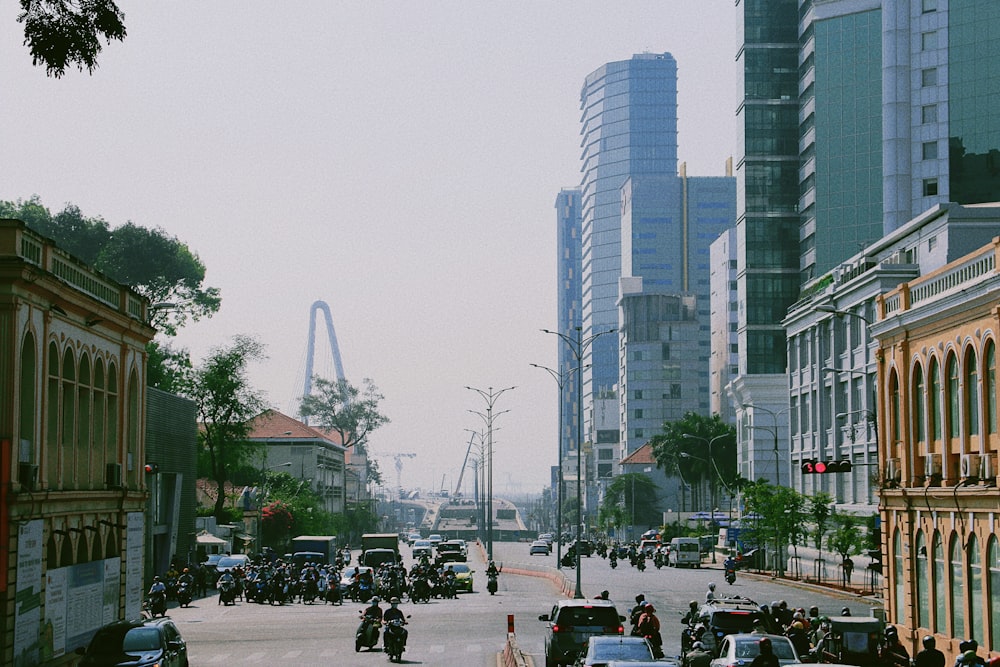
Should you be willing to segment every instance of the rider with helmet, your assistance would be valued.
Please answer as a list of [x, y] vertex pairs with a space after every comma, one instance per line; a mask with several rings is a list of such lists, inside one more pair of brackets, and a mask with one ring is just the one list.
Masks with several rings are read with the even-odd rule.
[[917, 653], [914, 659], [914, 667], [945, 667], [946, 660], [944, 655], [940, 650], [936, 649], [936, 641], [933, 636], [927, 635], [922, 640], [923, 649]]
[[890, 625], [885, 629], [885, 644], [880, 653], [880, 658], [883, 664], [888, 666], [905, 667], [909, 667], [910, 659], [908, 652], [899, 640], [897, 628]]

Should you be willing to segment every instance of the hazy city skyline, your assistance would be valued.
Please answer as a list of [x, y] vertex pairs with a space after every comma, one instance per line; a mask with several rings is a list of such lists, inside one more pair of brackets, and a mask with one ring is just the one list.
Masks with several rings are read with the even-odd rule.
[[[373, 435], [371, 444], [389, 486], [395, 484], [392, 454], [415, 452], [403, 465], [403, 486], [454, 486], [471, 429], [480, 429], [484, 400], [464, 387], [518, 387], [498, 400], [495, 439], [495, 489], [540, 490], [556, 462], [557, 390], [551, 378], [528, 364], [556, 365], [556, 340], [538, 331], [556, 325], [556, 196], [580, 182], [579, 94], [586, 75], [603, 64], [644, 52], [670, 52], [679, 64], [679, 158], [694, 176], [719, 176], [736, 149], [737, 7], [719, 0], [669, 2], [445, 3], [297, 3], [292, 9], [255, 3], [121, 3], [129, 36], [105, 48], [93, 76], [73, 71], [56, 81], [31, 64], [14, 4], [0, 15], [6, 94], [1, 114], [7, 159], [0, 169], [0, 199], [37, 196], [55, 212], [69, 202], [117, 227], [129, 220], [174, 234], [197, 252], [208, 268], [207, 284], [222, 288], [223, 308], [213, 319], [188, 326], [176, 340], [197, 359], [235, 334], [251, 334], [266, 344], [269, 357], [251, 376], [275, 408], [292, 415], [302, 389], [309, 306], [321, 299], [331, 307], [347, 378], [357, 385], [370, 377], [384, 394], [383, 411], [393, 422]], [[317, 348], [325, 348], [325, 333], [317, 332]]]

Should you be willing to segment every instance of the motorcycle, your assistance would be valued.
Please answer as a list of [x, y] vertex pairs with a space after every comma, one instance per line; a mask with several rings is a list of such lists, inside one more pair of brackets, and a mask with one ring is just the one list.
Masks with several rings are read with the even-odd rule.
[[155, 618], [158, 615], [162, 617], [166, 615], [167, 607], [167, 598], [165, 592], [159, 592], [151, 594], [149, 606], [151, 616]]
[[489, 574], [488, 577], [488, 582], [487, 587], [490, 595], [494, 595], [498, 589], [498, 576], [495, 574]]
[[361, 622], [356, 631], [355, 644], [355, 651], [359, 653], [362, 647], [371, 649], [378, 643], [379, 635], [379, 620], [372, 616], [365, 614], [361, 610], [362, 617]]
[[311, 578], [302, 583], [303, 589], [301, 595], [301, 597], [303, 604], [312, 604], [318, 595], [318, 586], [316, 580]]
[[654, 564], [657, 569], [661, 569], [664, 564], [664, 558], [662, 552], [657, 551], [654, 556]]
[[640, 555], [637, 559], [636, 566], [637, 570], [641, 572], [646, 569], [645, 560], [644, 556]]
[[725, 574], [725, 579], [727, 583], [731, 585], [735, 582], [736, 578], [736, 574], [735, 567], [731, 569], [726, 569]]
[[220, 593], [220, 600], [224, 606], [235, 604], [236, 592], [236, 586], [234, 581], [220, 581], [219, 585]]
[[612, 569], [616, 569], [618, 565], [618, 559], [614, 552], [613, 551], [611, 555], [609, 558], [609, 562]]
[[571, 568], [575, 566], [575, 559], [573, 554], [568, 551], [562, 556], [561, 563], [562, 567]]
[[402, 654], [405, 649], [406, 638], [405, 621], [397, 618], [387, 622], [383, 638], [384, 647], [390, 662], [402, 662]]
[[192, 601], [193, 597], [188, 583], [182, 582], [179, 586], [177, 592], [177, 598], [178, 602], [181, 607], [187, 607]]
[[410, 596], [412, 602], [417, 603], [427, 603], [430, 601], [431, 591], [429, 583], [426, 577], [421, 576], [415, 579], [412, 583], [412, 590]]
[[335, 577], [330, 577], [327, 583], [325, 598], [325, 603], [338, 604], [343, 605], [343, 598], [339, 586], [339, 580]]

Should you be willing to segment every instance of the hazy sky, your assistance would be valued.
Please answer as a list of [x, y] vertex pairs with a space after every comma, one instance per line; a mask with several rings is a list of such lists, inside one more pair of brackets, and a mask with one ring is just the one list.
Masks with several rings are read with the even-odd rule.
[[[384, 394], [383, 411], [392, 421], [370, 441], [389, 484], [395, 485], [394, 453], [411, 453], [401, 475], [404, 487], [453, 488], [472, 429], [481, 430], [485, 401], [466, 387], [518, 387], [497, 400], [494, 441], [494, 491], [541, 489], [557, 459], [557, 386], [550, 376], [528, 364], [556, 365], [556, 339], [538, 330], [556, 327], [556, 235], [554, 202], [559, 189], [580, 184], [579, 96], [584, 77], [599, 66], [643, 52], [671, 52], [679, 68], [679, 156], [693, 176], [723, 175], [725, 159], [736, 152], [737, 10], [732, 0], [450, 2], [226, 2], [121, 0], [128, 31], [126, 41], [106, 46], [94, 75], [72, 71], [58, 81], [31, 64], [15, 2], [0, 3], [0, 147], [0, 200], [38, 196], [55, 213], [69, 202], [117, 227], [127, 221], [163, 229], [190, 245], [208, 267], [207, 284], [222, 288], [223, 308], [213, 319], [187, 327], [176, 340], [197, 359], [235, 334], [251, 334], [266, 344], [269, 359], [253, 369], [253, 379], [276, 409], [294, 415], [303, 384], [310, 304], [324, 299], [332, 311], [346, 376], [356, 385], [370, 377]], [[329, 358], [324, 329], [317, 335], [318, 356]], [[331, 364], [316, 368], [332, 378]]]

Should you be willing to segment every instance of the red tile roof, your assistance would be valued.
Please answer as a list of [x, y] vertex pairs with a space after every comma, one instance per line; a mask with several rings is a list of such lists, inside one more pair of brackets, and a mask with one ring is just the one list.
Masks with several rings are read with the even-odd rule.
[[334, 444], [342, 444], [342, 439], [336, 432], [326, 431], [311, 427], [300, 421], [274, 410], [269, 410], [256, 417], [252, 422], [248, 438], [253, 440], [272, 439], [319, 439], [326, 440]]
[[656, 460], [653, 454], [653, 449], [651, 444], [647, 442], [625, 458], [620, 461], [620, 465], [628, 465], [632, 464], [639, 465], [643, 465], [656, 464]]

